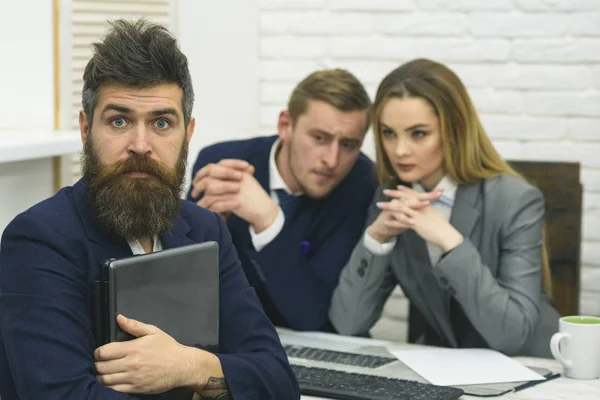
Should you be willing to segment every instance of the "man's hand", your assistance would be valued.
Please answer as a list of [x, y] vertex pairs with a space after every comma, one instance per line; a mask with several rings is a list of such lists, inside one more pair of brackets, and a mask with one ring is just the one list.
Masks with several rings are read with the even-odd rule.
[[254, 166], [243, 160], [235, 159], [224, 159], [215, 164], [208, 164], [199, 170], [193, 179], [191, 197], [196, 199], [202, 194], [208, 194], [215, 195], [227, 193], [232, 193], [236, 192], [238, 188], [237, 184], [241, 181], [244, 172], [254, 175]]
[[279, 208], [268, 194], [253, 176], [254, 167], [245, 161], [236, 159], [225, 159], [216, 164], [209, 164], [198, 171], [194, 179], [192, 197], [197, 198], [200, 194], [204, 195], [196, 204], [219, 214], [225, 218], [232, 212], [252, 225], [255, 231], [259, 233], [271, 226], [278, 214]]
[[214, 194], [208, 194], [208, 190], [203, 198], [198, 204], [217, 213], [232, 212], [252, 225], [258, 234], [268, 228], [274, 221], [280, 211], [278, 206], [255, 178], [251, 174], [243, 173], [241, 179], [238, 184], [237, 190], [224, 193]]
[[157, 327], [118, 315], [117, 322], [123, 330], [137, 338], [130, 341], [109, 343], [96, 349], [94, 355], [98, 381], [108, 387], [120, 392], [152, 394], [162, 393], [176, 387], [187, 386], [200, 386], [204, 382], [208, 382], [209, 377], [216, 375], [214, 364], [216, 356], [198, 349], [183, 346]]
[[[209, 164], [205, 166], [198, 171], [193, 179], [191, 197], [197, 199], [201, 194], [215, 196], [223, 194], [236, 193], [239, 191], [239, 184], [243, 176], [243, 173], [254, 174], [254, 166], [243, 160], [235, 159], [224, 159], [215, 164]], [[218, 213], [226, 220], [230, 214], [230, 210], [226, 210]], [[201, 207], [208, 208], [205, 204], [206, 202], [202, 199], [196, 203]]]

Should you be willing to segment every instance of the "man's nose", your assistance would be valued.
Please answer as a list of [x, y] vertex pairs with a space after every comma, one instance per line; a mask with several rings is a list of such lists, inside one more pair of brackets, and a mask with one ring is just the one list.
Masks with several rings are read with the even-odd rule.
[[140, 155], [151, 154], [151, 148], [149, 140], [149, 133], [146, 128], [143, 124], [137, 124], [130, 132], [131, 136], [128, 151], [131, 153], [135, 153]]
[[329, 169], [333, 169], [336, 168], [339, 162], [339, 154], [340, 150], [339, 147], [339, 143], [334, 142], [327, 146], [326, 152], [323, 157], [323, 160]]

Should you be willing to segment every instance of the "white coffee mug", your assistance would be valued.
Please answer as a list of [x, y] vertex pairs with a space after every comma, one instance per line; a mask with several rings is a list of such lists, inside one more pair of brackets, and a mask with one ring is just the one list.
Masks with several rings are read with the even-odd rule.
[[600, 318], [588, 316], [568, 316], [559, 319], [559, 332], [554, 334], [551, 340], [550, 345], [551, 351], [555, 359], [559, 361], [564, 367], [564, 376], [575, 379], [595, 379], [600, 377]]

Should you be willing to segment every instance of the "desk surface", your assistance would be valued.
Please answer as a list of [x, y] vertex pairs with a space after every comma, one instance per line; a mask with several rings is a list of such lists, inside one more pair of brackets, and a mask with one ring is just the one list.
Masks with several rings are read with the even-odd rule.
[[[574, 399], [583, 400], [596, 400], [600, 399], [600, 379], [588, 380], [577, 380], [561, 377], [556, 379], [531, 387], [515, 393], [510, 393], [496, 398], [502, 400], [512, 400], [516, 399], [525, 400], [570, 400]], [[516, 357], [515, 359], [528, 366], [545, 368], [550, 370], [554, 373], [562, 373], [563, 371], [559, 363], [554, 360], [537, 358], [521, 357]], [[418, 347], [420, 346], [404, 343], [383, 342], [377, 341], [378, 344], [384, 344], [391, 351], [395, 350]], [[309, 396], [301, 396], [302, 400], [328, 400], [324, 398]], [[466, 395], [461, 397], [461, 400], [481, 400], [481, 397], [475, 397]], [[333, 335], [330, 340], [336, 340]]]

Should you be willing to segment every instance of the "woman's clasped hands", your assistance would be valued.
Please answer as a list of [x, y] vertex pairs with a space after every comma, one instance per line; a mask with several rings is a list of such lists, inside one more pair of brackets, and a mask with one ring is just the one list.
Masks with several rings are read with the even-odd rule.
[[392, 189], [386, 189], [382, 192], [392, 200], [377, 203], [377, 207], [382, 211], [368, 229], [368, 234], [379, 243], [384, 243], [408, 229], [412, 229], [424, 240], [440, 247], [445, 252], [449, 251], [462, 242], [463, 236], [452, 226], [441, 212], [432, 206], [432, 202], [439, 200], [443, 193], [443, 189], [436, 189], [430, 192], [421, 193], [404, 186], [398, 186], [396, 190]]

